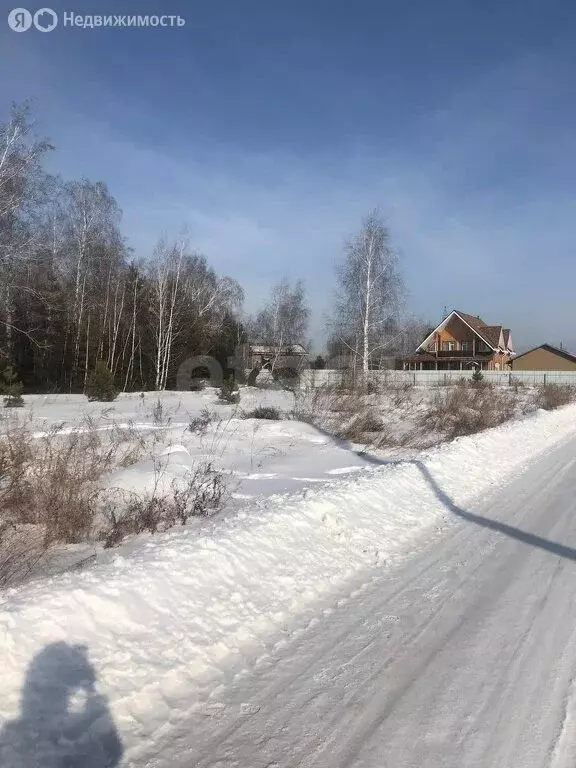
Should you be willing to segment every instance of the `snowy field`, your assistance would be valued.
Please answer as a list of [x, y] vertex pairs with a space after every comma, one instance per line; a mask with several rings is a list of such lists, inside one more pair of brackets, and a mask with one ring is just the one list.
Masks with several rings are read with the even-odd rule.
[[[26, 409], [10, 411], [10, 416], [25, 424], [38, 439], [51, 432], [64, 434], [93, 427], [102, 431], [125, 430], [130, 440], [130, 431], [154, 437], [153, 445], [145, 450], [151, 455], [110, 475], [106, 482], [111, 486], [149, 489], [155, 480], [154, 458], [159, 459], [165, 482], [195, 461], [212, 460], [228, 475], [232, 497], [243, 500], [299, 489], [311, 483], [327, 482], [338, 474], [366, 469], [366, 463], [310, 425], [289, 419], [296, 400], [291, 392], [244, 387], [239, 405], [222, 404], [218, 399], [218, 391], [210, 388], [200, 392], [173, 392], [136, 394], [122, 394], [112, 403], [89, 402], [81, 395], [25, 396]], [[281, 420], [245, 419], [243, 414], [261, 406], [271, 406], [280, 410]], [[211, 419], [205, 434], [195, 434], [189, 430], [189, 423], [204, 412], [208, 411]]]
[[[347, 445], [303, 422], [242, 419], [239, 412], [266, 403], [288, 413], [295, 407], [292, 393], [244, 389], [239, 407], [217, 404], [216, 392], [162, 394], [160, 414], [155, 394], [122, 396], [113, 404], [89, 404], [80, 396], [28, 397], [26, 413], [18, 412], [38, 437], [50, 430], [82, 429], [88, 412], [99, 430], [126, 428], [159, 433], [153, 455], [117, 469], [104, 480], [111, 486], [146, 488], [154, 479], [160, 458], [163, 475], [176, 477], [200, 457], [214, 459], [230, 478], [231, 496], [227, 507], [217, 517], [158, 535], [137, 537], [112, 550], [99, 551], [92, 567], [47, 578], [4, 591], [0, 599], [0, 658], [4, 683], [0, 714], [4, 726], [2, 766], [31, 765], [18, 759], [20, 724], [32, 707], [44, 713], [35, 735], [35, 765], [56, 766], [68, 750], [84, 750], [81, 765], [92, 765], [87, 757], [117, 729], [125, 765], [153, 764], [154, 744], [195, 713], [210, 713], [230, 682], [262, 664], [284, 643], [313, 624], [377, 574], [384, 575], [452, 523], [450, 504], [470, 508], [475, 500], [499, 488], [539, 456], [576, 433], [576, 406], [537, 412], [518, 421], [420, 453], [395, 458], [385, 453], [358, 455]], [[63, 740], [54, 745], [51, 736], [67, 712], [76, 712], [74, 745]], [[191, 433], [187, 424], [205, 408], [217, 414], [204, 436]], [[51, 710], [47, 702], [57, 695], [67, 699], [63, 711]], [[66, 683], [67, 665], [86, 668]]]
[[[296, 392], [262, 388], [242, 387], [240, 403], [233, 405], [220, 402], [217, 389], [209, 388], [199, 392], [123, 393], [112, 403], [90, 402], [82, 395], [26, 395], [25, 408], [0, 411], [0, 434], [20, 423], [33, 441], [54, 441], [76, 433], [98, 434], [104, 442], [99, 451], [107, 450], [106, 439], [117, 448], [114, 458], [98, 481], [104, 489], [146, 495], [169, 493], [174, 483], [182, 482], [193, 469], [209, 463], [223, 475], [227, 491], [225, 508], [227, 512], [270, 497], [282, 496], [331, 483], [337, 476], [371, 474], [376, 466], [361, 453], [368, 451], [378, 459], [416, 459], [421, 451], [451, 438], [423, 421], [436, 400], [458, 388], [412, 387], [400, 386], [364, 394], [360, 398], [329, 389], [306, 389]], [[486, 392], [486, 398], [510, 401], [511, 417], [519, 419], [536, 410], [536, 389], [525, 387], [516, 392]], [[277, 408], [281, 418], [276, 420], [245, 417], [257, 407]], [[76, 548], [80, 561], [90, 553], [90, 546], [66, 547], [67, 564]]]

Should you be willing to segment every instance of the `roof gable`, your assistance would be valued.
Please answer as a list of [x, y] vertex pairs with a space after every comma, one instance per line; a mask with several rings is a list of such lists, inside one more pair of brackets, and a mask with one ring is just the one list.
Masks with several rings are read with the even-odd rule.
[[[488, 326], [483, 322], [479, 316], [475, 316], [460, 312], [456, 310], [452, 310], [443, 320], [421, 343], [416, 349], [417, 352], [428, 343], [438, 331], [443, 329], [453, 317], [457, 317], [472, 329], [472, 331], [494, 351], [498, 350], [502, 328], [502, 326]], [[484, 333], [489, 328], [489, 334]], [[498, 329], [497, 334], [495, 329]]]
[[511, 329], [503, 329], [503, 334], [505, 346], [506, 349], [514, 355], [514, 347], [511, 333]]

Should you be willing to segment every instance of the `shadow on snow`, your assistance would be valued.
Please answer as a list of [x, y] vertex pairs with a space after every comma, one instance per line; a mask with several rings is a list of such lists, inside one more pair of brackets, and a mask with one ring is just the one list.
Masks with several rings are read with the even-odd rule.
[[576, 549], [546, 539], [498, 521], [478, 515], [460, 508], [440, 486], [424, 463], [413, 459], [381, 459], [362, 452], [358, 454], [368, 463], [380, 465], [396, 465], [409, 464], [417, 467], [436, 497], [450, 513], [459, 518], [485, 528], [493, 530], [534, 547], [542, 549], [561, 557], [576, 561]]
[[96, 691], [96, 673], [88, 658], [86, 647], [62, 642], [55, 642], [44, 647], [34, 658], [28, 667], [22, 692], [20, 718], [4, 725], [0, 734], [0, 765], [4, 768], [111, 768], [119, 764], [123, 751], [121, 742], [105, 698]]

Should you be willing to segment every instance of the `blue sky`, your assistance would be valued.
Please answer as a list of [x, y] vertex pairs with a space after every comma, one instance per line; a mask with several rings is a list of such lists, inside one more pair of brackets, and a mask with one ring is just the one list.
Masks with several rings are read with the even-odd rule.
[[[571, 0], [442, 0], [329, 2], [312, 0], [284, 3], [254, 0], [83, 2], [50, 5], [56, 10], [87, 14], [181, 14], [186, 26], [172, 29], [58, 29], [45, 35], [34, 30], [19, 34], [0, 26], [0, 113], [14, 100], [34, 97], [39, 131], [50, 136], [58, 148], [51, 165], [65, 176], [104, 180], [124, 210], [124, 232], [138, 255], [147, 255], [162, 232], [177, 234], [186, 225], [196, 247], [206, 253], [216, 269], [236, 277], [247, 290], [247, 310], [253, 310], [280, 276], [305, 279], [314, 311], [312, 335], [320, 347], [333, 283], [333, 265], [341, 254], [343, 238], [354, 232], [365, 212], [378, 205], [387, 218], [409, 292], [407, 310], [437, 322], [447, 305], [511, 326], [517, 347], [562, 342], [576, 350], [576, 4]], [[4, 19], [13, 5], [1, 0]]]

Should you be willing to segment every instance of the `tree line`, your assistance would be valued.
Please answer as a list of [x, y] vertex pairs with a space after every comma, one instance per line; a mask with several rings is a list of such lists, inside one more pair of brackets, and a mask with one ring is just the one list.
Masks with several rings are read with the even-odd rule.
[[[105, 362], [121, 391], [171, 388], [179, 365], [190, 355], [211, 355], [225, 367], [238, 344], [250, 339], [266, 343], [279, 351], [287, 345], [308, 343], [310, 311], [303, 282], [283, 280], [273, 287], [268, 303], [251, 318], [243, 312], [244, 290], [233, 277], [217, 274], [204, 255], [195, 251], [186, 233], [171, 239], [161, 238], [146, 258], [134, 253], [121, 232], [121, 209], [104, 182], [85, 179], [66, 181], [46, 171], [46, 159], [55, 149], [51, 142], [35, 135], [30, 107], [16, 104], [0, 127], [0, 371], [12, 367], [28, 391], [82, 392], [97, 362]], [[377, 211], [367, 216], [358, 235], [346, 245], [343, 260], [337, 271], [338, 289], [329, 323], [329, 354], [348, 354], [355, 368], [368, 371], [384, 353], [395, 354], [403, 347], [410, 324], [400, 323], [402, 282], [386, 226]]]

